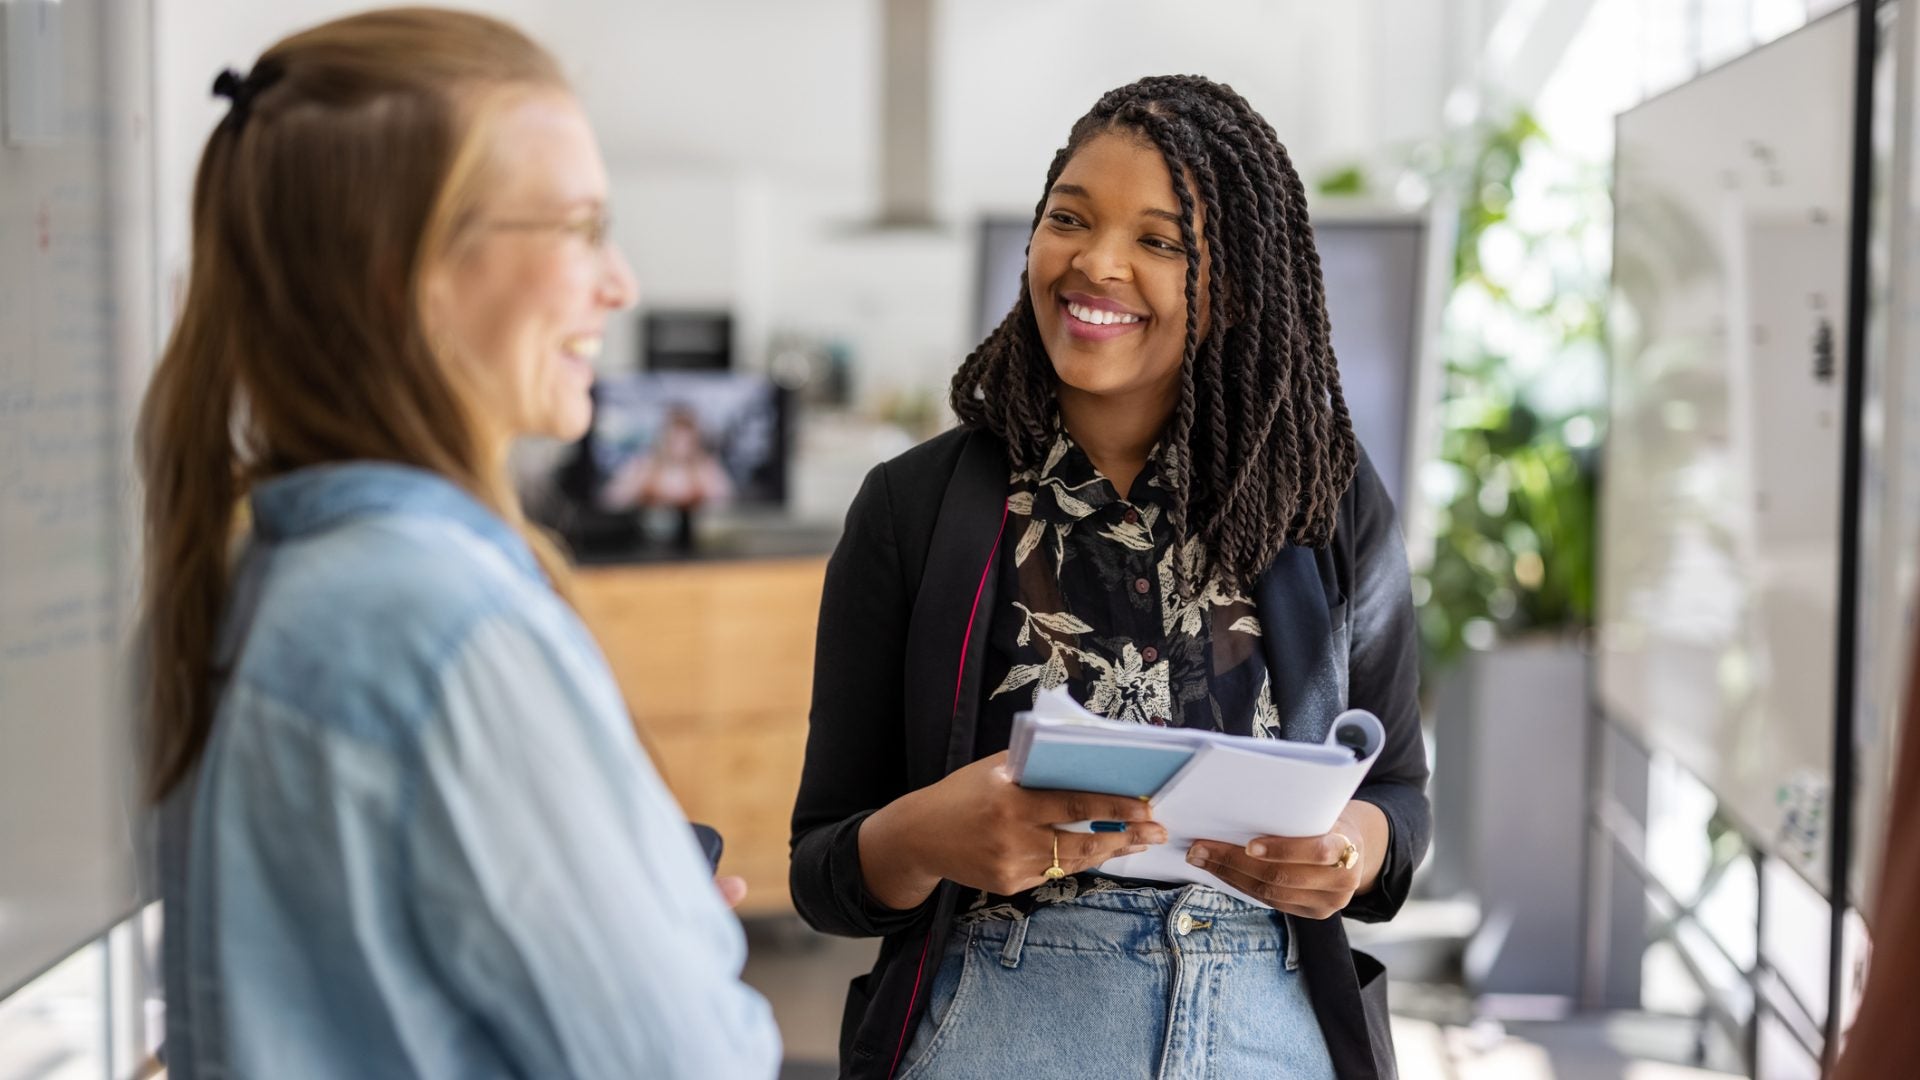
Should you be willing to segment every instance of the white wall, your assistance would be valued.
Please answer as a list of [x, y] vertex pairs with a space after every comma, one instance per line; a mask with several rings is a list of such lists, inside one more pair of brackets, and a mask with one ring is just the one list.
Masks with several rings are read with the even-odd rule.
[[[869, 117], [876, 68], [871, 5], [863, 0], [808, 0], [804, 3], [728, 0], [691, 4], [656, 0], [546, 5], [519, 0], [480, 0], [463, 6], [511, 19], [561, 56], [595, 124], [615, 180], [617, 234], [640, 271], [643, 291], [662, 303], [724, 302], [737, 287], [743, 252], [739, 216], [742, 184], [762, 175], [864, 191], [873, 163]], [[368, 6], [344, 0], [155, 0], [157, 48], [156, 139], [159, 161], [160, 265], [170, 275], [184, 265], [188, 241], [187, 214], [193, 170], [204, 139], [224, 110], [207, 92], [215, 73], [228, 64], [244, 71], [261, 49], [289, 31]]]
[[1069, 127], [1104, 91], [1149, 74], [1198, 73], [1230, 84], [1270, 121], [1307, 178], [1327, 166], [1369, 154], [1383, 144], [1433, 135], [1438, 129], [1449, 61], [1440, 43], [1448, 3], [1396, 0], [1349, 0], [1336, 4], [1290, 0], [1222, 0], [1174, 5], [1157, 0], [968, 0], [941, 8], [937, 91], [940, 162], [947, 204], [957, 209], [1031, 212], [1053, 153], [1065, 140]]
[[[734, 304], [744, 361], [756, 363], [769, 333], [796, 329], [837, 337], [854, 345], [864, 387], [939, 384], [972, 342], [973, 222], [979, 212], [1030, 212], [1052, 153], [1076, 118], [1105, 90], [1145, 74], [1188, 70], [1231, 82], [1270, 119], [1309, 179], [1325, 167], [1437, 131], [1447, 78], [1448, 9], [1467, 0], [1195, 0], [1177, 5], [1158, 0], [950, 0], [936, 8], [934, 91], [935, 196], [950, 225], [944, 233], [881, 236], [857, 228], [874, 211], [880, 0], [630, 0], [539, 5], [528, 0], [479, 0], [466, 5], [514, 20], [554, 50], [566, 64], [596, 125], [614, 177], [616, 236], [638, 269], [644, 306]], [[185, 266], [190, 179], [202, 142], [222, 111], [206, 90], [223, 65], [245, 69], [260, 49], [288, 31], [365, 6], [341, 0], [156, 0], [159, 265], [170, 276]], [[608, 341], [608, 364], [631, 360], [636, 346], [629, 327]]]

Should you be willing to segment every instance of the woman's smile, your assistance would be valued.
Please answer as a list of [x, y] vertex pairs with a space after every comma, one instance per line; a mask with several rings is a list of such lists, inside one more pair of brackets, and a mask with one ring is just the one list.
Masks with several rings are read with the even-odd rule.
[[1134, 312], [1114, 301], [1076, 292], [1070, 292], [1062, 295], [1059, 302], [1063, 323], [1069, 334], [1082, 341], [1099, 342], [1111, 340], [1144, 329], [1148, 320], [1146, 316]]

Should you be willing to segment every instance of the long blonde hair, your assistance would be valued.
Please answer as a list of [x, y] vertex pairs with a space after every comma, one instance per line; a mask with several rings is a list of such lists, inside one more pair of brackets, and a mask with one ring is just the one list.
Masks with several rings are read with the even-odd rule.
[[475, 420], [423, 327], [423, 274], [442, 259], [476, 212], [493, 118], [516, 92], [566, 88], [555, 59], [521, 32], [495, 19], [435, 8], [379, 10], [332, 21], [286, 38], [265, 52], [202, 153], [193, 194], [191, 267], [184, 311], [151, 381], [140, 417], [136, 444], [145, 488], [144, 676], [149, 699], [143, 752], [148, 796], [160, 799], [192, 771], [212, 727], [213, 645], [228, 600], [230, 552], [242, 500], [255, 481], [305, 466], [349, 460], [380, 460], [416, 466], [449, 477], [522, 530], [556, 587], [565, 591], [564, 562], [550, 543], [528, 526], [508, 481], [482, 447]]

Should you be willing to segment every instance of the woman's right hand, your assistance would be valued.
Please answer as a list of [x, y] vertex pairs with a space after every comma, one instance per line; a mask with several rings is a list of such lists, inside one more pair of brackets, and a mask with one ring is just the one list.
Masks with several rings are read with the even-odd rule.
[[[1054, 839], [1058, 837], [1060, 866], [1069, 874], [1092, 868], [1112, 858], [1167, 841], [1166, 829], [1151, 820], [1151, 808], [1142, 800], [1094, 793], [1028, 790], [1015, 784], [1007, 767], [1006, 751], [968, 765], [934, 784], [904, 796], [871, 815], [862, 824], [858, 837], [863, 879], [872, 898], [895, 910], [911, 909], [925, 900], [942, 879], [1001, 895], [1012, 895], [1043, 883], [1054, 858]], [[1127, 830], [1109, 833], [1056, 833], [1055, 825], [1087, 820], [1123, 822]]]

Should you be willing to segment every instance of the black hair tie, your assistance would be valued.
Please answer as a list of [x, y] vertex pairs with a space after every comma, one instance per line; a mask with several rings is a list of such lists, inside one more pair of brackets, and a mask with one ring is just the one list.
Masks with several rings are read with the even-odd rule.
[[249, 114], [252, 102], [259, 94], [279, 79], [280, 71], [277, 66], [263, 63], [256, 65], [248, 75], [242, 77], [232, 68], [225, 69], [215, 78], [211, 92], [216, 96], [228, 98], [230, 102], [229, 116], [237, 123], [243, 123]]

